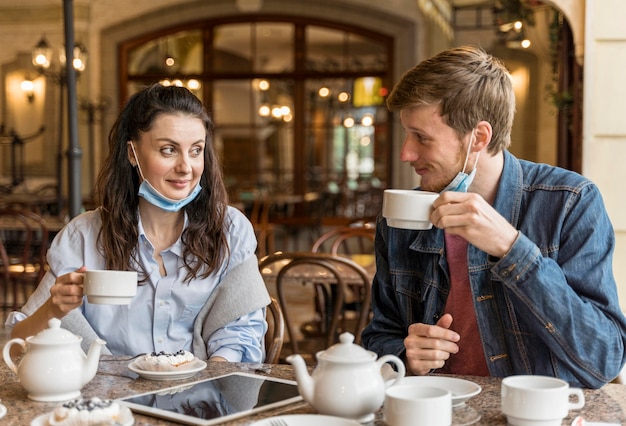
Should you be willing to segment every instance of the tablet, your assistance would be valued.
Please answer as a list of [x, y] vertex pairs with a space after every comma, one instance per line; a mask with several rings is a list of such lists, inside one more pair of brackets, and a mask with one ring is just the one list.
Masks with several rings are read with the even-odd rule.
[[202, 380], [165, 388], [156, 391], [118, 399], [119, 402], [129, 407], [132, 411], [189, 425], [212, 425], [242, 417], [261, 411], [285, 405], [302, 400], [297, 388], [296, 382], [282, 379], [241, 372], [237, 372]]

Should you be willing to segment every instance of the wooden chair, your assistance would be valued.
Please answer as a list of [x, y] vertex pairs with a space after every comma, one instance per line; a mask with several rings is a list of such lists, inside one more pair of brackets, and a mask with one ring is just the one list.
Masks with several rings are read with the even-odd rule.
[[257, 256], [261, 257], [274, 252], [275, 250], [275, 226], [269, 222], [269, 213], [271, 205], [267, 196], [258, 195], [254, 200], [250, 214], [250, 220], [253, 226], [257, 240]]
[[343, 254], [350, 255], [357, 254], [374, 253], [375, 227], [367, 224], [356, 226], [342, 226], [334, 228], [318, 237], [313, 244], [311, 250], [313, 252], [327, 252], [335, 254]]
[[265, 363], [272, 364], [278, 364], [284, 342], [285, 328], [285, 322], [282, 310], [277, 300], [272, 296], [270, 305], [267, 308], [266, 314], [268, 325], [268, 330], [265, 336], [265, 348], [266, 352]]
[[[337, 255], [347, 256], [357, 263], [364, 267], [374, 264], [374, 254], [375, 226], [371, 224], [358, 222], [352, 225], [336, 227], [326, 232], [317, 238], [311, 249], [312, 252], [325, 252]], [[316, 286], [316, 297], [317, 309], [321, 311], [328, 309], [329, 305], [328, 299], [332, 296], [328, 293], [328, 289], [322, 286]], [[346, 297], [351, 299], [355, 302], [355, 310], [361, 309], [357, 302], [363, 298], [358, 293], [362, 291], [362, 286], [348, 286]], [[320, 333], [318, 329], [320, 325], [314, 321], [302, 325], [303, 334], [315, 334]], [[325, 316], [322, 312], [321, 316]]]
[[[261, 270], [271, 266], [279, 268], [276, 277], [276, 288], [279, 304], [283, 312], [289, 340], [289, 353], [300, 353], [311, 366], [315, 364], [315, 353], [330, 346], [338, 341], [338, 335], [347, 330], [355, 335], [355, 343], [360, 343], [360, 335], [368, 320], [371, 289], [370, 279], [366, 270], [348, 258], [327, 253], [295, 252], [279, 252], [267, 256], [258, 263]], [[336, 288], [327, 292], [334, 295], [329, 300], [332, 306], [325, 312], [325, 318], [320, 318], [320, 323], [324, 324], [323, 334], [316, 336], [307, 336], [300, 338], [296, 321], [296, 310], [303, 310], [302, 302], [290, 299], [302, 291], [301, 286], [321, 286]], [[362, 308], [355, 321], [348, 326], [344, 319], [344, 296], [347, 285], [359, 285], [363, 287], [359, 304]]]
[[9, 270], [5, 265], [9, 265], [9, 258], [2, 239], [0, 239], [0, 286], [2, 287], [3, 295], [3, 300], [0, 308], [5, 309], [14, 307], [8, 303], [8, 297], [9, 289], [12, 288], [14, 295], [16, 290], [16, 289], [10, 275]]
[[6, 225], [0, 231], [7, 257], [7, 262], [3, 261], [0, 268], [9, 273], [13, 298], [13, 305], [9, 304], [5, 294], [4, 307], [19, 308], [19, 291], [21, 291], [25, 301], [36, 287], [46, 271], [46, 255], [49, 244], [49, 232], [45, 220], [38, 214], [29, 210], [8, 208], [0, 210], [0, 217]]

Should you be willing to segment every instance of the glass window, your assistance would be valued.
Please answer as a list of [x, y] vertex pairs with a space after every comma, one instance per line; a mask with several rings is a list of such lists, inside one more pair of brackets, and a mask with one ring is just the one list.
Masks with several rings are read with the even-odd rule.
[[198, 74], [202, 72], [202, 59], [203, 49], [201, 30], [190, 30], [178, 32], [174, 34], [156, 38], [130, 50], [128, 57], [128, 70], [130, 74]]
[[387, 48], [383, 43], [361, 35], [324, 27], [308, 26], [306, 32], [306, 68], [313, 71], [330, 72], [349, 71], [353, 72], [364, 71], [384, 71], [388, 68]]
[[293, 47], [294, 33], [293, 24], [275, 23], [244, 23], [242, 24], [229, 24], [216, 26], [214, 32], [214, 47], [213, 66], [215, 72], [284, 72], [293, 71]]
[[[159, 35], [137, 47], [131, 43], [121, 48], [127, 55], [128, 73], [123, 79], [123, 99], [128, 97], [146, 85], [156, 82], [187, 87], [206, 103], [215, 123], [215, 143], [223, 166], [226, 183], [233, 198], [245, 190], [300, 197], [312, 193], [319, 194], [325, 215], [355, 218], [376, 216], [380, 207], [382, 189], [389, 175], [388, 125], [389, 113], [384, 104], [391, 75], [390, 62], [391, 40], [381, 35], [361, 33], [351, 28], [340, 29], [297, 22], [221, 22], [198, 22], [197, 28]], [[305, 42], [304, 55], [295, 55], [297, 43]], [[297, 40], [296, 27], [304, 32], [304, 40]], [[210, 40], [213, 45], [203, 46], [204, 40]]]

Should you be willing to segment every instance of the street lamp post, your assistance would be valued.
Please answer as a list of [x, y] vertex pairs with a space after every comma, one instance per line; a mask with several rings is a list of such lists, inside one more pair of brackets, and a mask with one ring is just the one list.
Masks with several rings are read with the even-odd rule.
[[[74, 98], [74, 109], [76, 104], [75, 79], [85, 68], [87, 57], [87, 52], [84, 46], [79, 43], [73, 45], [71, 62], [67, 63], [65, 48], [59, 49], [59, 55], [58, 59], [60, 66], [58, 71], [54, 71], [52, 66], [53, 56], [53, 50], [44, 36], [33, 49], [32, 56], [32, 62], [38, 72], [46, 77], [51, 81], [59, 85], [60, 89], [59, 104], [59, 115], [56, 166], [57, 190], [57, 213], [61, 213], [64, 206], [62, 186], [63, 145], [64, 128], [63, 123], [65, 107], [65, 92], [68, 88], [68, 115], [70, 140], [74, 136], [73, 131], [74, 125], [72, 115], [70, 107]], [[67, 153], [68, 160], [69, 188], [69, 214], [72, 218], [79, 213], [81, 208], [80, 185], [77, 190], [75, 186], [80, 184], [80, 167], [76, 168], [76, 159], [79, 163], [82, 154], [77, 144], [70, 144]], [[69, 85], [71, 77], [74, 88], [70, 94]]]

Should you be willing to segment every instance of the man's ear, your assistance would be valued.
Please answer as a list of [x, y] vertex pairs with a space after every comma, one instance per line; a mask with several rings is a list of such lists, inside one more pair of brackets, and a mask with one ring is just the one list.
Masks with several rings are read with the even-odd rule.
[[492, 135], [492, 128], [490, 123], [486, 121], [480, 121], [475, 129], [475, 137], [474, 146], [472, 147], [472, 151], [482, 151], [490, 143]]

